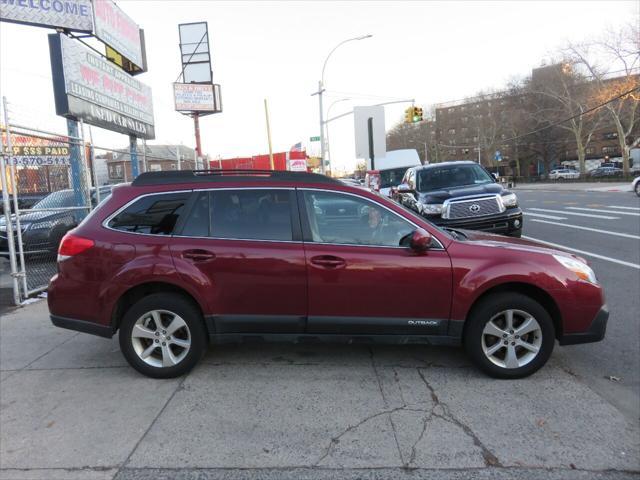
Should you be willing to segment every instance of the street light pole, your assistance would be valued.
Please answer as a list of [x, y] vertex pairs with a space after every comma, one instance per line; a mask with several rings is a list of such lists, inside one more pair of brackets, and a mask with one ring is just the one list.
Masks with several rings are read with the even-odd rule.
[[326, 149], [325, 140], [325, 134], [324, 132], [325, 126], [323, 108], [324, 77], [324, 75], [328, 60], [335, 51], [341, 46], [348, 42], [366, 39], [373, 36], [370, 34], [367, 35], [351, 38], [344, 40], [336, 45], [328, 54], [324, 61], [320, 80], [318, 84], [318, 91], [311, 95], [318, 95], [319, 101], [320, 138], [321, 148], [321, 172], [324, 174], [326, 170], [325, 159], [325, 153]]

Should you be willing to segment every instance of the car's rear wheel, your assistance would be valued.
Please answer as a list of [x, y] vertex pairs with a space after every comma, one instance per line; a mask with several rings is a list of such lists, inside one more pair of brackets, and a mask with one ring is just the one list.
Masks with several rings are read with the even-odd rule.
[[532, 374], [544, 365], [552, 353], [555, 342], [555, 329], [549, 314], [539, 303], [527, 296], [517, 293], [502, 293], [489, 296], [482, 300], [473, 310], [467, 321], [464, 340], [465, 349], [476, 366], [492, 377], [509, 379], [525, 377]]
[[634, 188], [636, 195], [640, 197], [640, 181], [636, 182], [636, 183]]
[[155, 378], [171, 378], [183, 375], [193, 368], [205, 352], [207, 344], [207, 336], [200, 310], [182, 295], [171, 293], [157, 293], [142, 298], [127, 311], [120, 326], [119, 336], [120, 346], [123, 354], [131, 366], [143, 374]]

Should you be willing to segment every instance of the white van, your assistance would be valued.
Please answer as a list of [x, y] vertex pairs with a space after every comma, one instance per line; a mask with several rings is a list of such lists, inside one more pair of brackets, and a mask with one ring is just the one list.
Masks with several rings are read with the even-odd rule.
[[410, 167], [421, 165], [420, 159], [417, 150], [413, 149], [402, 149], [400, 150], [387, 151], [385, 157], [375, 159], [373, 171], [371, 168], [370, 160], [367, 161], [367, 172], [365, 178], [365, 187], [378, 192], [386, 196], [391, 197], [391, 189], [400, 184], [406, 171]]

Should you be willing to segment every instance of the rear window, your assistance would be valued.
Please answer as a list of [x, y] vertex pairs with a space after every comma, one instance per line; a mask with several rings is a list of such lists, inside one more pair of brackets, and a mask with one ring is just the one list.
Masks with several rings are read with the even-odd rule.
[[189, 191], [184, 193], [160, 194], [147, 196], [140, 198], [117, 215], [109, 222], [108, 226], [113, 229], [128, 232], [140, 233], [158, 235], [171, 235], [180, 216], [184, 209], [190, 195]]

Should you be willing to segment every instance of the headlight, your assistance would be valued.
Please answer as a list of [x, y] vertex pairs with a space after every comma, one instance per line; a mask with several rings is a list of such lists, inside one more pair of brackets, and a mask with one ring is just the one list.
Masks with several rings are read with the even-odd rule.
[[513, 207], [517, 206], [517, 198], [516, 194], [512, 193], [508, 193], [510, 194], [503, 195], [502, 198], [503, 205], [506, 207]]
[[55, 221], [42, 221], [44, 222], [33, 223], [31, 227], [32, 230], [39, 229], [51, 229], [55, 225]]
[[420, 209], [422, 214], [432, 215], [436, 215], [441, 214], [443, 209], [443, 205], [441, 204], [419, 204], [421, 205]]
[[597, 284], [597, 280], [594, 271], [586, 264], [580, 261], [570, 257], [563, 256], [557, 255], [553, 255], [554, 258], [567, 269], [573, 272], [582, 280], [595, 284]]

